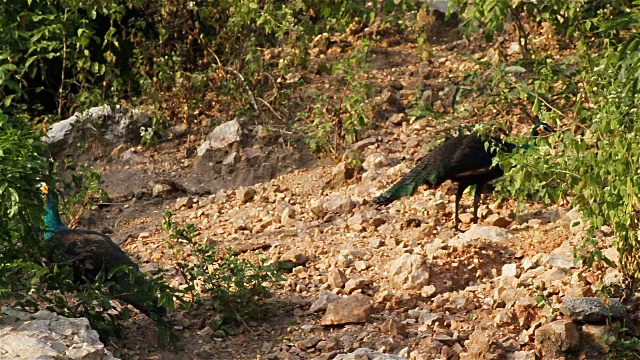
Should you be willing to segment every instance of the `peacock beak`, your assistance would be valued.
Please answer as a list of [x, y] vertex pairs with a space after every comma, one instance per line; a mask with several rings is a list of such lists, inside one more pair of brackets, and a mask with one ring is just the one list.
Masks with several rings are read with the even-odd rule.
[[49, 189], [48, 185], [45, 183], [41, 183], [40, 188], [40, 189], [43, 194], [48, 195]]

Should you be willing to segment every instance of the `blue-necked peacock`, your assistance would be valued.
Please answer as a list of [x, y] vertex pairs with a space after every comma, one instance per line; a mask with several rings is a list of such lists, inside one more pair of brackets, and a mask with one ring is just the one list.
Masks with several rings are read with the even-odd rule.
[[[458, 230], [459, 222], [459, 203], [464, 190], [471, 185], [476, 185], [474, 197], [474, 212], [473, 223], [477, 222], [477, 211], [482, 189], [485, 184], [503, 175], [503, 170], [497, 166], [492, 166], [493, 159], [497, 153], [497, 149], [508, 152], [514, 151], [516, 145], [493, 138], [487, 140], [494, 145], [487, 149], [483, 140], [476, 133], [457, 136], [447, 140], [435, 148], [420, 160], [416, 166], [396, 183], [372, 201], [373, 205], [387, 205], [402, 197], [412, 195], [421, 185], [426, 184], [432, 187], [437, 187], [445, 181], [450, 180], [458, 183], [455, 201], [454, 229]], [[542, 132], [554, 132], [555, 130], [544, 122], [539, 122], [533, 128], [530, 135], [536, 137]]]
[[125, 272], [117, 272], [110, 279], [115, 283], [116, 297], [129, 304], [150, 317], [154, 314], [161, 316], [166, 315], [166, 309], [158, 304], [158, 298], [149, 292], [153, 287], [148, 284], [148, 279], [140, 272], [139, 268], [127, 255], [124, 251], [107, 236], [95, 231], [72, 229], [67, 228], [62, 221], [58, 209], [58, 199], [54, 189], [45, 184], [41, 189], [46, 195], [46, 214], [44, 218], [45, 228], [45, 240], [52, 242], [52, 254], [56, 252], [64, 257], [63, 261], [73, 267], [74, 282], [95, 281], [101, 272], [108, 274], [116, 268], [123, 266], [133, 269], [133, 276]]

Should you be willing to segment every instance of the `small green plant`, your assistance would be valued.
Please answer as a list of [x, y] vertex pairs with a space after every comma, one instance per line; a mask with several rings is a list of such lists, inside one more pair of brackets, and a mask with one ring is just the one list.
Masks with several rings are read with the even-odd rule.
[[359, 45], [350, 55], [339, 60], [332, 65], [332, 73], [338, 85], [344, 88], [331, 96], [323, 95], [318, 98], [311, 109], [306, 115], [312, 117], [313, 121], [310, 127], [310, 135], [307, 139], [313, 152], [328, 151], [336, 154], [350, 143], [358, 141], [362, 133], [369, 128], [373, 109], [371, 104], [372, 90], [369, 84], [361, 79], [368, 73], [366, 59], [371, 43], [362, 40]]
[[140, 132], [141, 138], [140, 143], [146, 147], [149, 148], [156, 146], [158, 142], [157, 136], [155, 134], [153, 127], [147, 127], [149, 128], [142, 127], [140, 128]]
[[636, 359], [640, 358], [640, 338], [633, 336], [628, 336], [627, 333], [629, 329], [624, 326], [624, 324], [619, 321], [614, 321], [610, 323], [611, 325], [611, 334], [603, 336], [601, 340], [604, 345], [608, 348], [607, 359], [610, 360]]
[[[101, 187], [102, 180], [100, 172], [92, 169], [86, 164], [81, 164], [77, 171], [73, 172], [69, 181], [62, 180], [62, 191], [64, 196], [61, 202], [60, 207], [62, 213], [67, 215], [69, 219], [67, 227], [73, 228], [78, 222], [87, 210], [94, 206], [97, 202], [106, 200], [107, 194]], [[70, 166], [69, 162], [64, 165]]]
[[541, 286], [537, 284], [534, 288], [535, 292], [533, 294], [537, 305], [539, 309], [543, 310], [546, 306], [549, 310], [548, 316], [553, 316], [557, 311], [557, 310], [553, 305], [546, 295], [544, 293]]
[[197, 227], [190, 223], [180, 226], [173, 221], [173, 214], [167, 210], [164, 215], [163, 229], [168, 235], [166, 241], [173, 254], [179, 274], [186, 280], [187, 286], [183, 289], [191, 298], [191, 302], [200, 302], [208, 299], [212, 300], [217, 312], [210, 322], [210, 326], [221, 333], [228, 333], [234, 329], [225, 327], [229, 322], [242, 321], [247, 318], [265, 315], [265, 308], [261, 305], [262, 300], [270, 296], [270, 287], [282, 280], [280, 273], [271, 266], [265, 264], [266, 259], [261, 259], [256, 263], [238, 258], [230, 248], [223, 252], [215, 245], [206, 243], [202, 244], [195, 241], [198, 231]]

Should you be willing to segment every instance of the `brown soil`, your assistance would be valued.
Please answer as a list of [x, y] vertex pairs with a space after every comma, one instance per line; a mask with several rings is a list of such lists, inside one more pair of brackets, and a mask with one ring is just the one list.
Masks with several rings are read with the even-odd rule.
[[[489, 243], [454, 249], [444, 258], [430, 260], [431, 282], [440, 296], [425, 297], [409, 291], [384, 295], [385, 270], [389, 262], [405, 252], [419, 251], [438, 237], [446, 237], [452, 226], [452, 197], [456, 188], [447, 183], [438, 190], [450, 197], [445, 211], [429, 212], [420, 207], [434, 195], [423, 190], [380, 211], [360, 203], [353, 212], [374, 212], [387, 222], [378, 228], [365, 223], [362, 229], [354, 231], [345, 221], [354, 213], [340, 214], [331, 221], [316, 220], [309, 211], [310, 201], [332, 193], [348, 194], [358, 201], [370, 199], [402, 174], [397, 172], [370, 180], [359, 176], [335, 189], [327, 188], [334, 162], [318, 162], [301, 148], [290, 149], [280, 144], [270, 144], [279, 155], [277, 177], [272, 180], [257, 177], [250, 182], [239, 178], [207, 184], [206, 174], [196, 172], [194, 149], [205, 137], [191, 136], [166, 142], [154, 149], [136, 148], [147, 161], [134, 165], [113, 161], [106, 156], [92, 163], [93, 167], [103, 173], [104, 187], [112, 199], [109, 204], [93, 209], [80, 226], [107, 232], [144, 266], [153, 263], [170, 269], [172, 263], [164, 254], [163, 233], [159, 230], [164, 210], [172, 209], [177, 221], [191, 221], [201, 229], [200, 241], [210, 241], [243, 249], [261, 248], [268, 258], [276, 259], [291, 248], [311, 256], [303, 274], [287, 274], [287, 281], [268, 302], [277, 309], [268, 320], [253, 320], [240, 327], [238, 335], [222, 337], [198, 334], [212, 315], [206, 307], [185, 312], [178, 311], [169, 315], [182, 339], [176, 348], [161, 349], [156, 346], [154, 323], [142, 315], [136, 316], [126, 324], [127, 339], [107, 344], [116, 356], [128, 359], [264, 359], [280, 350], [294, 353], [302, 359], [313, 359], [323, 353], [317, 349], [296, 349], [296, 342], [314, 336], [324, 339], [338, 338], [342, 344], [339, 350], [368, 347], [394, 353], [405, 347], [415, 350], [428, 346], [427, 333], [418, 330], [419, 324], [409, 322], [407, 336], [381, 333], [380, 325], [388, 319], [406, 320], [408, 309], [429, 309], [472, 284], [478, 287], [475, 297], [466, 299], [466, 307], [453, 314], [439, 308], [445, 319], [444, 326], [467, 337], [474, 328], [493, 322], [494, 312], [481, 301], [492, 292], [491, 280], [501, 271], [503, 265], [540, 253], [548, 253], [572, 238], [565, 225], [552, 217], [554, 209], [535, 203], [527, 204], [511, 227], [515, 237], [506, 245]], [[399, 80], [407, 91], [413, 88], [432, 89], [435, 95], [463, 77], [465, 71], [475, 66], [462, 53], [483, 54], [490, 47], [478, 39], [462, 40], [454, 25], [436, 18], [429, 26], [430, 54], [423, 60], [415, 41], [390, 31], [381, 31], [382, 40], [374, 45], [370, 55], [370, 81], [380, 90], [388, 88], [391, 82]], [[342, 251], [358, 248], [368, 254], [366, 269], [348, 268], [347, 277], [368, 277], [372, 284], [362, 291], [375, 297], [375, 310], [367, 324], [325, 329], [317, 324], [322, 315], [305, 313], [326, 280], [327, 269]], [[385, 153], [410, 168], [432, 141], [443, 137], [442, 124], [434, 120], [409, 121], [400, 126], [387, 123], [385, 118], [369, 135], [382, 139], [362, 152], [364, 157], [374, 152]], [[178, 191], [165, 197], [151, 197], [150, 182], [169, 179], [185, 186], [188, 192]], [[286, 201], [295, 208], [297, 223], [293, 226], [279, 226], [278, 205]], [[254, 183], [257, 192], [254, 201], [243, 204], [236, 198], [235, 187]], [[503, 334], [519, 334], [533, 319], [516, 319], [498, 330]], [[331, 79], [329, 75], [310, 76], [308, 82], [313, 88], [331, 91]], [[191, 196], [197, 201], [192, 209], [175, 209], [176, 198]], [[498, 204], [490, 193], [484, 202], [514, 212], [517, 205], [511, 201]], [[457, 117], [453, 126], [482, 122], [468, 113]], [[271, 217], [276, 225], [257, 232], [255, 226]], [[371, 238], [383, 238], [386, 245], [374, 250], [370, 247]], [[471, 210], [472, 197], [466, 194], [462, 202], [466, 212]], [[506, 37], [497, 41], [494, 48], [508, 47]], [[418, 227], [405, 226], [408, 219], [419, 219]], [[526, 126], [516, 125], [516, 132], [524, 133]], [[238, 225], [244, 221], [253, 231]], [[413, 95], [407, 94], [404, 102], [410, 102]], [[398, 246], [388, 246], [394, 240]], [[252, 250], [242, 256], [252, 256]]]

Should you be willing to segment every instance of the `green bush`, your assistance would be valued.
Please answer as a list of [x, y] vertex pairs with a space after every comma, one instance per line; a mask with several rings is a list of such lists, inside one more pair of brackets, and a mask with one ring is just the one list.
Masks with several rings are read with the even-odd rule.
[[30, 130], [26, 122], [0, 113], [0, 298], [16, 300], [24, 300], [37, 289], [41, 279], [47, 271], [44, 263], [40, 260], [46, 249], [41, 238], [44, 210], [37, 194], [40, 183], [48, 178], [47, 145], [40, 141], [36, 134]]
[[186, 282], [186, 286], [183, 290], [190, 296], [192, 302], [201, 302], [208, 299], [212, 301], [216, 312], [209, 322], [210, 326], [217, 331], [222, 333], [234, 330], [225, 325], [248, 318], [258, 318], [267, 314], [268, 309], [263, 306], [263, 300], [271, 296], [270, 287], [283, 280], [278, 270], [271, 266], [265, 264], [266, 259], [259, 259], [257, 263], [237, 257], [230, 248], [220, 252], [216, 245], [207, 243], [199, 243], [194, 239], [198, 234], [198, 229], [191, 223], [181, 226], [173, 221], [173, 214], [167, 210], [164, 215], [163, 229], [168, 235], [166, 242], [173, 254], [177, 269]]
[[[554, 1], [545, 3], [533, 2], [518, 2], [533, 11], [524, 12], [534, 22], [548, 22], [565, 35], [570, 35], [574, 41], [570, 56], [560, 59], [543, 56], [543, 61], [518, 60], [514, 63], [502, 63], [495, 66], [488, 66], [473, 75], [474, 90], [494, 88], [485, 93], [486, 104], [496, 104], [503, 109], [516, 102], [533, 104], [533, 109], [543, 120], [552, 124], [560, 124], [565, 130], [547, 139], [539, 139], [538, 144], [548, 144], [501, 157], [500, 161], [505, 169], [509, 169], [501, 188], [521, 200], [528, 198], [550, 202], [563, 198], [570, 199], [572, 206], [578, 206], [584, 218], [590, 221], [589, 235], [578, 251], [588, 266], [601, 259], [613, 265], [600, 251], [602, 245], [594, 237], [594, 231], [605, 225], [611, 226], [615, 232], [621, 270], [629, 280], [640, 278], [640, 245], [637, 215], [640, 211], [640, 181], [640, 125], [635, 121], [640, 100], [640, 65], [640, 42], [635, 34], [640, 24], [640, 8], [635, 5], [628, 6], [622, 1], [604, 1], [585, 4], [576, 1], [574, 9], [568, 9], [566, 4]], [[511, 2], [499, 0], [467, 3], [468, 17], [463, 24], [473, 31], [483, 22], [488, 26], [486, 34], [503, 29], [498, 23], [506, 21], [502, 7], [512, 6]]]

